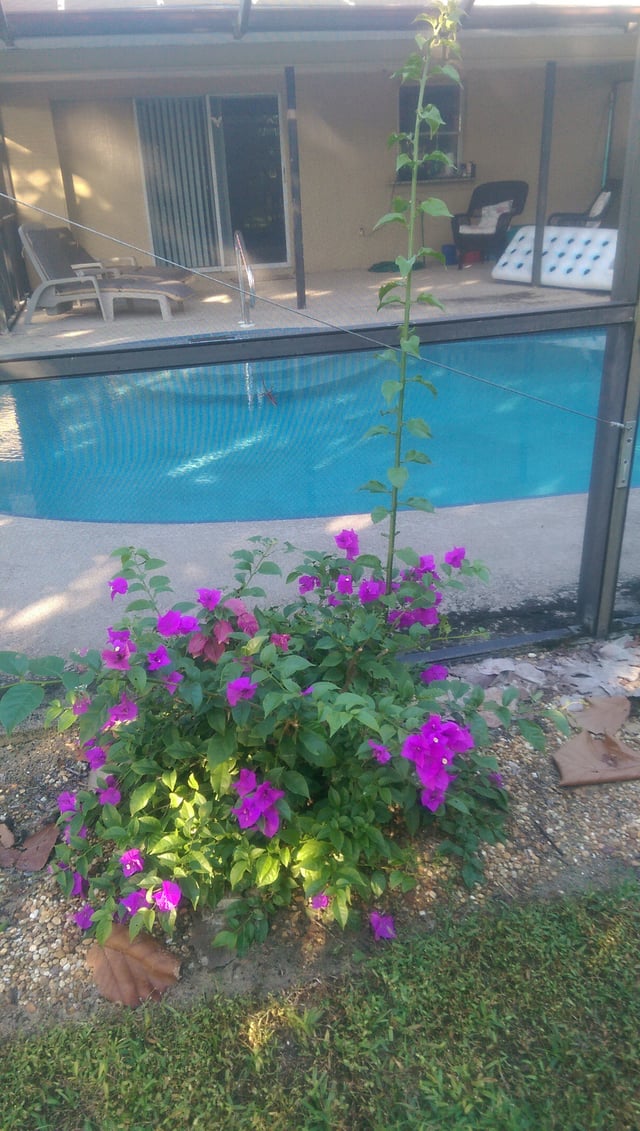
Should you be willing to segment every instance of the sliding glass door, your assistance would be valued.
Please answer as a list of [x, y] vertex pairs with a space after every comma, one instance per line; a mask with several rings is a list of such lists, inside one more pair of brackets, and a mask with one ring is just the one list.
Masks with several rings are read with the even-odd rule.
[[276, 95], [253, 95], [216, 98], [140, 99], [135, 103], [142, 156], [149, 218], [154, 252], [157, 257], [201, 269], [233, 265], [233, 232], [240, 230], [252, 264], [282, 265], [288, 261], [279, 105]]

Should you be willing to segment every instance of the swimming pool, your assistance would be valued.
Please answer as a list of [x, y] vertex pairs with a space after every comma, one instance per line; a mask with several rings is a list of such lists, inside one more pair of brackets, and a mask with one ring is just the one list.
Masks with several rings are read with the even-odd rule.
[[[373, 351], [184, 369], [0, 384], [0, 511], [14, 515], [103, 522], [213, 522], [315, 517], [365, 512], [382, 499], [357, 490], [369, 478], [382, 478], [391, 458], [387, 439], [362, 440], [366, 429], [382, 419], [381, 379], [395, 374]], [[596, 415], [605, 337], [604, 332], [582, 331], [428, 346], [418, 371], [437, 385], [437, 398], [415, 383], [408, 393], [408, 415], [423, 415], [430, 423], [434, 438], [426, 443], [431, 466], [411, 465], [411, 494], [426, 494], [438, 507], [580, 492], [588, 490], [594, 422], [564, 410]], [[553, 402], [557, 408], [523, 397], [522, 393]]]

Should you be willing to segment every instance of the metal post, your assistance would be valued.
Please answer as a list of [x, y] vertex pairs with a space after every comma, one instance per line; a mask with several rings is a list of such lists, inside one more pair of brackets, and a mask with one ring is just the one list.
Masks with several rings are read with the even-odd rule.
[[555, 93], [556, 62], [547, 62], [545, 68], [545, 80], [543, 114], [540, 153], [532, 266], [532, 284], [539, 287], [541, 280], [541, 263], [547, 202]]
[[293, 220], [293, 231], [297, 308], [303, 310], [306, 306], [306, 291], [303, 244], [301, 204], [299, 156], [296, 99], [295, 71], [293, 66], [286, 66], [285, 70], [289, 158]]
[[[636, 323], [610, 327], [607, 338], [598, 415], [600, 420], [619, 421], [624, 427], [616, 428], [604, 423], [597, 424], [578, 593], [578, 616], [586, 630], [596, 637], [607, 635], [611, 628], [624, 532], [640, 397], [640, 351], [636, 340], [638, 312], [636, 308]], [[640, 44], [639, 40], [634, 73], [612, 296], [612, 300], [637, 304], [640, 290], [640, 133], [636, 127], [640, 117]]]

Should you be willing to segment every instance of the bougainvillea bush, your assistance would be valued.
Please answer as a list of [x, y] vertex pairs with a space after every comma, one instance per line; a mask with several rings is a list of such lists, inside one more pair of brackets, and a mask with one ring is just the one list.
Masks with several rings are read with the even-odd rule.
[[[158, 924], [171, 932], [179, 906], [214, 906], [230, 895], [227, 926], [217, 941], [243, 949], [267, 933], [269, 916], [297, 894], [344, 926], [355, 903], [373, 906], [390, 889], [411, 885], [411, 837], [424, 827], [441, 830], [445, 848], [459, 856], [466, 881], [479, 879], [478, 845], [502, 837], [507, 802], [495, 759], [481, 751], [489, 736], [481, 714], [482, 692], [453, 677], [441, 665], [408, 661], [448, 629], [442, 611], [447, 588], [484, 571], [455, 546], [442, 563], [409, 551], [388, 595], [379, 559], [360, 552], [356, 533], [346, 530], [336, 537], [336, 553], [307, 553], [289, 575], [291, 600], [270, 607], [258, 580], [281, 572], [272, 557], [275, 543], [261, 539], [234, 554], [238, 584], [232, 592], [199, 588], [194, 606], [170, 605], [170, 586], [160, 563], [143, 550], [120, 549], [121, 568], [111, 583], [115, 624], [106, 629], [104, 649], [75, 657], [74, 687], [49, 707], [48, 718], [63, 729], [77, 724], [79, 751], [88, 768], [85, 786], [59, 797], [61, 836], [54, 867], [65, 893], [78, 900], [77, 923], [104, 941], [114, 920], [129, 922], [132, 935]], [[509, 725], [511, 694], [497, 710]]]

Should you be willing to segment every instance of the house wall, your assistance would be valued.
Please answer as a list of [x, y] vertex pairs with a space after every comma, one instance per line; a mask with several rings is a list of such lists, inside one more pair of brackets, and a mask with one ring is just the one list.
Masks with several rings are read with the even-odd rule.
[[[139, 77], [133, 74], [117, 79], [67, 80], [0, 86], [7, 145], [18, 198], [143, 248], [151, 245], [133, 108], [134, 97], [201, 94], [279, 93], [284, 102], [284, 68], [244, 69], [240, 70]], [[392, 196], [406, 194], [407, 186], [394, 184], [394, 155], [385, 142], [397, 125], [397, 83], [386, 66], [329, 69], [304, 64], [296, 69], [304, 251], [307, 272], [366, 267], [405, 251], [404, 232], [396, 223], [374, 232], [375, 221], [388, 210]], [[534, 220], [544, 89], [544, 67], [539, 60], [510, 68], [474, 66], [471, 58], [464, 75], [463, 160], [476, 162], [476, 182], [515, 178], [527, 180], [531, 191], [521, 223]], [[558, 65], [548, 211], [586, 207], [599, 187], [606, 134], [610, 89], [617, 72], [605, 65]], [[465, 211], [473, 185], [468, 181], [444, 180], [420, 187], [420, 194], [441, 196], [452, 212]], [[610, 174], [621, 175], [629, 105], [628, 85], [620, 87]], [[425, 243], [438, 249], [451, 238], [449, 221], [425, 219]], [[83, 241], [95, 255], [118, 253], [110, 242], [88, 234]]]

